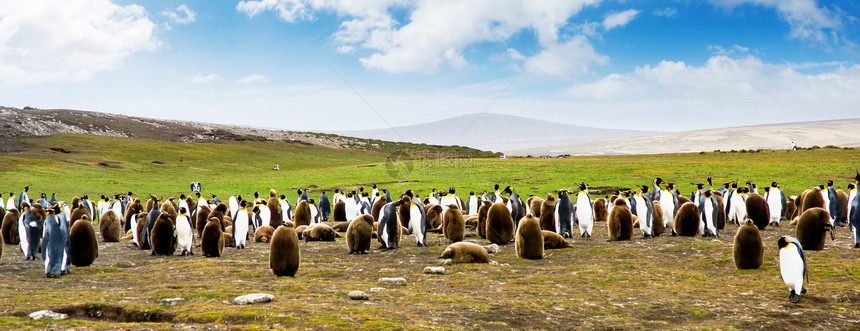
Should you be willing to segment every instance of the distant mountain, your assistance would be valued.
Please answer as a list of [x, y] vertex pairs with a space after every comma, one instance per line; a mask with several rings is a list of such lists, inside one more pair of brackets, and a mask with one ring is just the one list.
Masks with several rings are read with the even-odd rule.
[[659, 132], [595, 128], [547, 121], [518, 116], [488, 113], [474, 113], [432, 122], [384, 129], [337, 131], [331, 132], [338, 135], [389, 141], [399, 141], [417, 143], [466, 146], [483, 150], [500, 151], [529, 148], [552, 145], [647, 135]]
[[508, 155], [553, 155], [560, 154], [583, 155], [646, 154], [695, 152], [721, 150], [789, 149], [792, 141], [796, 143], [798, 147], [827, 146], [849, 147], [860, 146], [860, 118], [852, 119], [774, 124], [701, 130], [661, 134], [622, 139], [614, 139], [584, 143], [567, 144], [505, 151]]

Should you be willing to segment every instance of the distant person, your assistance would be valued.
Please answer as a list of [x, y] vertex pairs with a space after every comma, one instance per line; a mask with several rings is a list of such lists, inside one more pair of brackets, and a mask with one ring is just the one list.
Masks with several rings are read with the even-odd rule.
[[797, 150], [797, 147], [794, 141], [792, 141], [791, 144], [791, 150]]
[[197, 182], [196, 185], [197, 192], [202, 192], [202, 186], [200, 182]]
[[193, 192], [197, 191], [196, 190], [196, 186], [194, 182], [191, 182], [190, 186], [190, 190]]

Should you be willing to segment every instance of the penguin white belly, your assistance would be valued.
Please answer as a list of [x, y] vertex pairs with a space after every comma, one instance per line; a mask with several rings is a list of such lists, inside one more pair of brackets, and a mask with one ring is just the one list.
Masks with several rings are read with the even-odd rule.
[[412, 204], [409, 210], [410, 216], [409, 225], [409, 229], [414, 235], [417, 242], [422, 243], [424, 242], [424, 231], [422, 230], [421, 217], [421, 212], [418, 205]]
[[[506, 204], [506, 206], [509, 211], [509, 213], [512, 213], [513, 211], [512, 199], [511, 201], [510, 198]], [[519, 220], [515, 220], [516, 223]]]
[[[260, 226], [269, 225], [271, 220], [271, 210], [265, 205], [258, 205], [260, 220], [256, 220], [256, 228], [259, 228]], [[313, 213], [313, 208], [311, 208], [311, 209]]]
[[659, 201], [663, 212], [663, 220], [665, 227], [670, 229], [674, 229], [674, 217], [673, 213], [675, 208], [674, 203], [673, 195], [669, 192], [664, 190], [661, 193]]
[[469, 208], [468, 213], [471, 214], [477, 214], [479, 206], [478, 205], [478, 201], [477, 197], [473, 197], [475, 196], [469, 198]]
[[17, 209], [15, 205], [15, 203], [14, 198], [9, 198], [6, 205], [6, 209], [7, 211], [11, 209]]
[[651, 235], [652, 233], [652, 228], [650, 222], [646, 219], [648, 214], [646, 203], [644, 199], [638, 196], [634, 197], [636, 202], [636, 206], [637, 216], [639, 223], [640, 229], [644, 234]]
[[180, 249], [184, 251], [191, 252], [192, 247], [193, 243], [193, 233], [188, 219], [185, 215], [181, 214], [176, 217], [176, 227], [175, 232], [176, 234], [177, 244]]
[[772, 187], [767, 195], [767, 201], [770, 213], [770, 222], [774, 222], [779, 223], [782, 211], [781, 192], [777, 189], [775, 191]]
[[735, 194], [732, 198], [732, 209], [731, 213], [734, 220], [741, 224], [746, 218], [746, 206], [744, 196], [740, 194]]
[[[830, 208], [830, 200], [829, 195], [827, 190], [826, 189], [821, 191], [821, 194], [824, 201], [824, 210], [828, 211], [829, 214]], [[832, 222], [834, 217], [835, 216], [831, 215], [831, 224]]]
[[97, 208], [99, 215], [102, 215], [109, 209], [110, 205], [110, 204], [104, 201], [100, 200], [97, 205]]
[[236, 214], [239, 210], [240, 209], [238, 201], [236, 197], [232, 196], [229, 198], [228, 205], [230, 210], [231, 216], [235, 219]]
[[593, 213], [592, 209], [593, 207], [588, 196], [584, 193], [580, 193], [577, 197], [576, 212], [577, 218], [579, 222], [579, 227], [581, 236], [584, 233], [590, 236], [592, 232], [593, 228]]
[[714, 207], [713, 202], [711, 198], [703, 197], [704, 201], [704, 212], [705, 216], [702, 222], [707, 228], [710, 233], [716, 235], [717, 233], [716, 225], [716, 221], [713, 216], [714, 214]]
[[559, 204], [557, 203], [555, 208], [554, 209], [554, 217], [555, 231], [557, 234], [561, 234], [561, 232], [560, 223], [561, 223], [559, 211]]
[[184, 200], [180, 200], [178, 204], [179, 208], [185, 208], [186, 212], [191, 212], [188, 203]]
[[[113, 207], [110, 209], [109, 210], [116, 214], [116, 215], [119, 220], [121, 220], [124, 218], [120, 215], [123, 215], [122, 210], [122, 206], [120, 202], [116, 202]], [[101, 215], [104, 213], [100, 214]]]
[[132, 243], [139, 246], [139, 241], [137, 229], [137, 215], [132, 215], [129, 222], [130, 222], [130, 229], [132, 233], [133, 237], [132, 238]]
[[20, 242], [20, 246], [25, 256], [29, 253], [29, 242], [26, 229], [24, 226], [24, 213], [22, 212], [19, 218], [18, 223], [18, 227]]
[[282, 213], [282, 222], [292, 221], [291, 220], [291, 207], [285, 200], [281, 200], [279, 204], [280, 204], [281, 209]]
[[318, 218], [319, 212], [317, 206], [313, 205], [309, 205], [310, 212], [311, 218], [311, 224], [315, 224], [320, 223], [320, 219]]
[[241, 246], [244, 247], [245, 245], [249, 227], [249, 213], [245, 210], [239, 210], [239, 211], [233, 225], [235, 234], [234, 241], [237, 247]]
[[345, 202], [345, 210], [347, 221], [351, 221], [360, 215], [359, 208], [355, 201], [351, 200], [349, 200]]
[[803, 288], [804, 268], [804, 263], [794, 244], [789, 244], [789, 245], [780, 249], [779, 254], [780, 273], [783, 280], [790, 290], [794, 290], [796, 294], [800, 294]]

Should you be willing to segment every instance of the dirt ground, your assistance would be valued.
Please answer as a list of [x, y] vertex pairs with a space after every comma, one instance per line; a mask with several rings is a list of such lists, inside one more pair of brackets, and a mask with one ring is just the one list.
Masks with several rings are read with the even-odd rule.
[[[592, 239], [571, 238], [572, 248], [546, 251], [544, 260], [518, 260], [512, 243], [491, 258], [499, 264], [446, 265], [446, 275], [425, 275], [422, 268], [437, 265], [437, 257], [450, 242], [439, 234], [430, 234], [427, 247], [417, 248], [412, 236], [403, 237], [402, 248], [391, 251], [372, 250], [368, 255], [349, 255], [345, 242], [301, 242], [302, 263], [295, 278], [274, 276], [268, 266], [268, 244], [251, 242], [245, 250], [226, 248], [222, 258], [205, 258], [197, 247], [194, 256], [153, 256], [125, 241], [104, 244], [99, 236], [99, 256], [91, 267], [73, 267], [72, 274], [58, 279], [46, 279], [42, 261], [25, 261], [15, 246], [5, 245], [0, 265], [0, 328], [155, 329], [173, 328], [212, 329], [234, 328], [367, 329], [575, 329], [703, 329], [797, 329], [858, 330], [860, 315], [860, 249], [851, 249], [853, 240], [847, 228], [836, 228], [836, 240], [827, 242], [825, 250], [807, 253], [809, 264], [809, 292], [793, 305], [779, 275], [776, 241], [781, 235], [795, 233], [788, 224], [761, 232], [766, 249], [764, 266], [756, 270], [736, 270], [732, 257], [732, 241], [737, 226], [728, 224], [720, 239], [661, 236], [645, 240], [636, 228], [631, 242], [607, 242], [606, 223], [596, 223]], [[274, 302], [248, 306], [232, 305], [234, 296], [258, 292], [274, 294]], [[25, 315], [46, 308], [71, 314], [71, 319], [62, 321], [30, 321]], [[406, 286], [380, 286], [377, 280], [382, 277], [404, 277]], [[369, 301], [350, 301], [347, 292], [361, 290], [370, 295]], [[175, 306], [160, 304], [159, 299], [183, 297], [186, 302]], [[490, 243], [470, 233], [466, 240], [485, 245]]]

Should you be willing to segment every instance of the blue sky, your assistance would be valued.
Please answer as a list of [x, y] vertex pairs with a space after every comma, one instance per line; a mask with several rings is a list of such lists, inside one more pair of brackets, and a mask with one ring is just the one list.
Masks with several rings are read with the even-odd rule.
[[0, 106], [79, 109], [169, 119], [192, 120], [295, 130], [365, 129], [418, 123], [478, 112], [513, 114], [584, 126], [672, 131], [757, 124], [859, 117], [860, 97], [860, 3], [853, 1], [779, 0], [638, 1], [582, 0], [565, 1], [251, 0], [238, 1], [104, 0], [31, 1], [7, 0], [0, 3]]

